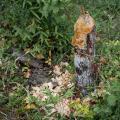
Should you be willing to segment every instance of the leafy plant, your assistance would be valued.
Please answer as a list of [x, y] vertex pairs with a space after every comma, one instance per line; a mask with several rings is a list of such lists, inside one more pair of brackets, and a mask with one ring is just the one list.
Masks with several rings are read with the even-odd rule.
[[38, 46], [37, 48], [38, 50], [34, 52], [37, 53], [43, 53], [47, 58], [48, 54], [48, 51], [52, 51], [53, 55], [57, 53], [60, 54], [70, 51], [70, 45], [68, 46], [70, 38], [70, 37], [67, 32], [71, 26], [70, 21], [71, 23], [71, 20], [67, 18], [69, 17], [68, 11], [66, 8], [66, 3], [68, 8], [69, 7], [71, 6], [71, 0], [67, 0], [63, 1], [59, 0], [46, 0], [48, 1], [41, 0], [43, 1], [38, 0], [34, 1], [35, 0], [25, 0], [9, 1], [5, 0], [7, 1], [1, 1], [1, 2], [5, 8], [1, 11], [3, 16], [1, 19], [3, 28], [1, 29], [5, 30], [4, 24], [4, 18], [11, 29], [7, 28], [9, 33], [10, 34], [5, 33], [7, 34], [3, 35], [10, 38], [11, 35], [15, 37], [17, 39], [16, 43], [17, 43], [19, 47], [24, 48], [29, 47], [34, 49], [34, 46]]
[[[70, 44], [73, 30], [73, 26], [80, 13], [79, 8], [82, 4], [90, 13], [94, 17], [96, 22], [97, 34], [98, 39], [101, 39], [101, 41], [96, 43], [96, 58], [98, 62], [101, 56], [104, 64], [101, 67], [99, 75], [99, 79], [105, 83], [105, 91], [102, 97], [95, 97], [97, 103], [93, 107], [89, 107], [86, 105], [82, 105], [78, 103], [72, 103], [71, 105], [76, 111], [80, 118], [80, 119], [84, 119], [113, 120], [119, 120], [120, 110], [120, 101], [119, 92], [120, 81], [119, 83], [120, 75], [119, 69], [120, 65], [119, 63], [120, 59], [120, 49], [119, 34], [120, 36], [119, 28], [119, 24], [120, 0], [90, 0], [92, 1], [84, 0], [21, 0], [0, 0], [0, 71], [1, 69], [0, 78], [0, 104], [5, 115], [11, 114], [17, 119], [39, 120], [43, 118], [44, 115], [48, 120], [50, 116], [49, 114], [45, 116], [45, 114], [49, 113], [51, 108], [50, 104], [55, 104], [61, 99], [69, 99], [73, 94], [73, 89], [65, 90], [62, 95], [55, 97], [48, 91], [45, 92], [49, 95], [49, 99], [44, 102], [39, 101], [39, 100], [29, 96], [29, 102], [27, 107], [30, 108], [31, 104], [35, 105], [35, 109], [25, 109], [26, 104], [25, 99], [27, 95], [28, 98], [28, 92], [25, 87], [23, 87], [26, 80], [16, 74], [17, 68], [15, 63], [15, 59], [9, 53], [9, 49], [14, 47], [24, 50], [29, 47], [31, 55], [42, 54], [47, 60], [50, 55], [49, 53], [52, 53], [51, 57], [53, 63], [59, 63], [63, 59], [69, 58], [69, 62], [72, 62], [70, 66], [67, 66], [67, 68], [70, 72], [74, 73], [73, 60], [73, 50]], [[57, 119], [66, 119], [65, 116], [62, 116], [57, 113], [54, 113], [54, 117]], [[42, 111], [41, 106], [45, 106], [46, 111]], [[75, 119], [73, 116], [69, 116], [70, 120]]]

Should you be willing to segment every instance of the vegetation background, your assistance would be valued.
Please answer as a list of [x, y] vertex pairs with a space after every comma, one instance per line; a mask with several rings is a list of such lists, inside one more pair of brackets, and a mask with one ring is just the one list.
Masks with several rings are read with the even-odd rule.
[[[0, 0], [0, 67], [1, 71], [0, 76], [1, 80], [0, 81], [0, 114], [5, 117], [7, 113], [14, 111], [17, 116], [21, 117], [21, 119], [36, 120], [41, 120], [43, 116], [37, 109], [31, 110], [25, 110], [23, 107], [24, 102], [23, 99], [27, 94], [23, 86], [25, 80], [16, 75], [12, 75], [16, 69], [15, 60], [11, 56], [7, 50], [14, 47], [18, 48], [18, 51], [22, 49], [30, 49], [30, 54], [35, 57], [38, 54], [42, 54], [47, 61], [51, 56], [52, 64], [59, 63], [66, 58], [72, 63], [73, 61], [71, 55], [73, 55], [73, 49], [71, 45], [71, 38], [73, 34], [73, 28], [74, 24], [78, 17], [80, 13], [80, 5], [83, 5], [88, 12], [92, 15], [96, 22], [97, 34], [96, 53], [96, 60], [98, 60], [101, 55], [107, 62], [102, 68], [100, 72], [100, 79], [105, 82], [105, 89], [107, 92], [103, 95], [103, 99], [99, 98], [94, 98], [98, 101], [95, 106], [90, 108], [94, 114], [88, 115], [90, 114], [84, 114], [86, 115], [81, 117], [81, 111], [79, 119], [85, 119], [115, 120], [120, 120], [120, 98], [119, 94], [120, 90], [120, 81], [119, 83], [120, 75], [120, 39], [120, 4], [120, 0]], [[19, 87], [14, 91], [14, 95], [10, 95], [10, 91], [7, 85], [11, 85], [13, 83], [17, 83]], [[58, 115], [56, 119], [66, 119], [65, 117]], [[37, 102], [33, 100], [31, 101]], [[52, 53], [52, 55], [49, 54]]]

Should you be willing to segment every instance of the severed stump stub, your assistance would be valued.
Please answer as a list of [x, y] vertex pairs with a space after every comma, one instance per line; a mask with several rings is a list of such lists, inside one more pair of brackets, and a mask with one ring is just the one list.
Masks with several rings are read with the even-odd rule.
[[95, 24], [94, 19], [90, 16], [88, 12], [82, 10], [81, 16], [78, 19], [74, 26], [74, 35], [72, 39], [72, 44], [75, 49], [74, 52], [75, 52], [74, 57], [74, 63], [76, 70], [76, 83], [77, 87], [83, 95], [84, 96], [88, 94], [89, 88], [93, 86], [94, 84], [94, 72], [93, 67], [95, 52], [95, 43], [96, 37]]

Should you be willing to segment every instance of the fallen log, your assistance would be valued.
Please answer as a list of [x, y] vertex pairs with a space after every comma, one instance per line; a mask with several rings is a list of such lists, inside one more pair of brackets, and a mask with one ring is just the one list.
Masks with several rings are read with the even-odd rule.
[[49, 74], [51, 69], [51, 68], [47, 63], [46, 65], [45, 60], [39, 59], [38, 59], [34, 57], [29, 53], [25, 53], [24, 51], [20, 50], [19, 51], [15, 48], [12, 48], [11, 53], [12, 55], [15, 59], [16, 63], [18, 66], [19, 72], [20, 70], [20, 68], [24, 66], [26, 66], [31, 69], [31, 75], [28, 79], [27, 83], [29, 86], [40, 85], [44, 83], [50, 82], [51, 75]]

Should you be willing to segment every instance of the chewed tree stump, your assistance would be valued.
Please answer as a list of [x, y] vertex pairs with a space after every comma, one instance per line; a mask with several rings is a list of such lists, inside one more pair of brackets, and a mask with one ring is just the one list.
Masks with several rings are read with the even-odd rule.
[[95, 53], [95, 42], [96, 38], [95, 23], [93, 19], [89, 14], [88, 12], [85, 12], [81, 14], [81, 15], [78, 19], [74, 26], [74, 35], [72, 39], [72, 44], [74, 47], [75, 48], [74, 63], [76, 70], [76, 74], [77, 78], [76, 79], [77, 87], [78, 87], [80, 91], [84, 96], [88, 94], [88, 88], [92, 86], [94, 83], [94, 74], [93, 65]]

